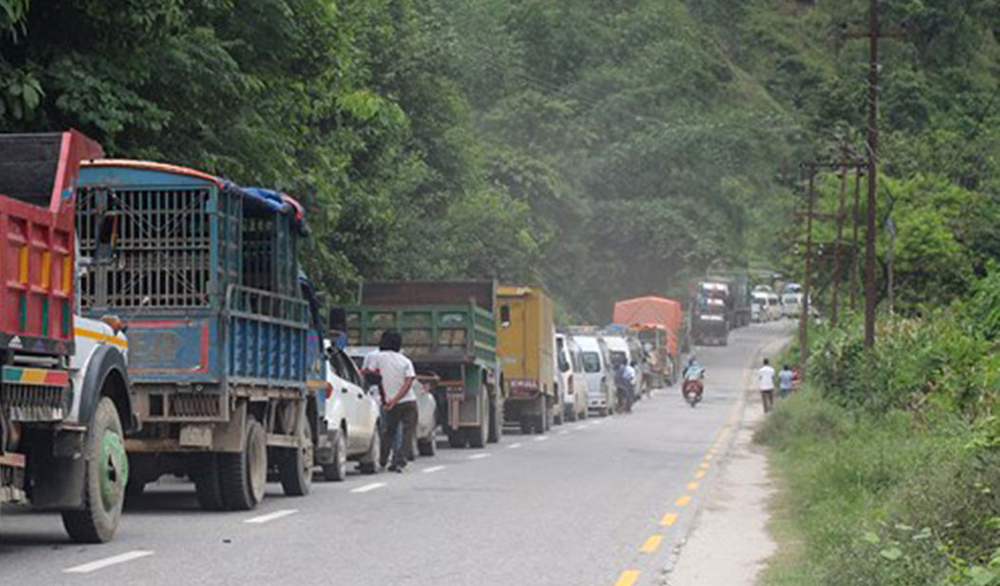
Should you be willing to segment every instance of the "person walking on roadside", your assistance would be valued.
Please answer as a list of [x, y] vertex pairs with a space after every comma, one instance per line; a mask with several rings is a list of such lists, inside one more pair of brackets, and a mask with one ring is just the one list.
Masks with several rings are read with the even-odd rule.
[[782, 369], [778, 374], [779, 390], [779, 396], [783, 399], [789, 396], [793, 388], [795, 374], [788, 365], [784, 365]]
[[761, 394], [764, 412], [769, 413], [773, 407], [774, 392], [775, 384], [774, 385], [775, 372], [774, 368], [770, 365], [769, 359], [765, 358], [763, 361], [763, 365], [758, 371], [758, 386]]
[[[385, 425], [381, 442], [380, 465], [385, 468], [389, 462], [389, 455], [392, 450], [392, 461], [387, 469], [401, 473], [406, 466], [412, 450], [418, 417], [416, 392], [413, 386], [416, 376], [414, 367], [411, 361], [401, 353], [402, 337], [397, 330], [386, 330], [381, 337], [378, 351], [369, 354], [365, 357], [364, 369], [379, 372], [385, 393], [383, 411]], [[402, 427], [402, 440], [401, 445], [395, 441], [399, 427]]]

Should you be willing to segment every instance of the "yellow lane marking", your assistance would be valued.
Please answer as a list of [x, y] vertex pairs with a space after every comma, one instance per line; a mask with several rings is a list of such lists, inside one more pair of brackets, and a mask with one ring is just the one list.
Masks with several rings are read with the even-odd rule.
[[692, 501], [692, 497], [688, 495], [685, 495], [678, 498], [676, 502], [676, 506], [682, 507], [687, 505]]
[[678, 515], [674, 513], [668, 513], [663, 516], [659, 524], [666, 527], [672, 526], [676, 522]]
[[708, 462], [704, 462], [698, 467], [702, 469], [706, 469], [710, 466]]
[[651, 535], [645, 542], [641, 548], [639, 552], [646, 553], [654, 553], [659, 547], [663, 539], [663, 535]]
[[694, 473], [694, 477], [700, 479], [704, 477], [705, 475], [705, 471], [703, 470], [698, 470]]
[[713, 458], [712, 454], [709, 454], [704, 457], [704, 461], [709, 462]]
[[82, 328], [75, 328], [74, 332], [76, 336], [92, 339], [125, 348], [129, 347], [127, 341], [120, 339], [115, 336], [110, 336], [102, 333], [84, 329]]
[[700, 483], [692, 481], [687, 484], [687, 489], [690, 491], [696, 491]]
[[640, 572], [636, 570], [627, 570], [623, 571], [613, 586], [633, 586], [638, 579]]

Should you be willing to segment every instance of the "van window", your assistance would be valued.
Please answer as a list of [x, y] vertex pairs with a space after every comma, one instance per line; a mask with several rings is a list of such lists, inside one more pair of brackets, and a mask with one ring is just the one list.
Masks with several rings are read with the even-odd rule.
[[558, 367], [561, 372], [568, 372], [570, 369], [570, 365], [567, 359], [567, 354], [564, 338], [556, 338], [557, 346], [557, 353]]
[[621, 351], [611, 351], [610, 353], [611, 363], [614, 364], [621, 362], [627, 362], [627, 356], [625, 352]]
[[596, 352], [588, 351], [582, 353], [584, 371], [588, 373], [596, 373], [601, 372], [600, 355]]

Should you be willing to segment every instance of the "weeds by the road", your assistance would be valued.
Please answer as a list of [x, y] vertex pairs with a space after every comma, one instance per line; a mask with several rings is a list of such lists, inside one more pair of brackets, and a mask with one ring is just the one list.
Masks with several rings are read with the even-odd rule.
[[890, 586], [895, 585], [1000, 586], [1000, 435], [995, 403], [1000, 372], [994, 352], [997, 329], [986, 331], [989, 320], [970, 321], [969, 317], [983, 312], [973, 304], [919, 319], [897, 320], [881, 324], [879, 347], [873, 353], [862, 352], [858, 328], [819, 332], [808, 368], [811, 385], [779, 405], [758, 432], [756, 440], [772, 448], [772, 461], [781, 485], [772, 525], [781, 549], [763, 576], [764, 585]]

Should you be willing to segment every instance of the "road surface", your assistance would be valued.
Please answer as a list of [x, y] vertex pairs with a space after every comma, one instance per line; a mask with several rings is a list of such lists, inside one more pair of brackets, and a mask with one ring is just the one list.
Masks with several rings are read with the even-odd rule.
[[268, 497], [257, 510], [247, 513], [200, 512], [191, 485], [169, 478], [151, 486], [127, 511], [115, 542], [96, 547], [68, 543], [58, 516], [5, 507], [0, 522], [0, 570], [3, 584], [26, 586], [124, 584], [150, 586], [240, 585], [251, 586], [371, 585], [400, 586], [624, 586], [660, 584], [672, 550], [686, 535], [705, 489], [713, 482], [713, 462], [726, 450], [747, 380], [747, 368], [760, 349], [787, 334], [787, 323], [746, 327], [733, 333], [728, 347], [695, 350], [708, 375], [706, 398], [695, 410], [683, 403], [676, 389], [667, 389], [638, 404], [633, 414], [566, 424], [541, 437], [511, 433], [485, 450], [439, 449], [437, 457], [417, 459], [404, 474], [352, 475], [344, 483], [315, 482], [308, 498], [284, 497], [278, 484], [268, 485]]

